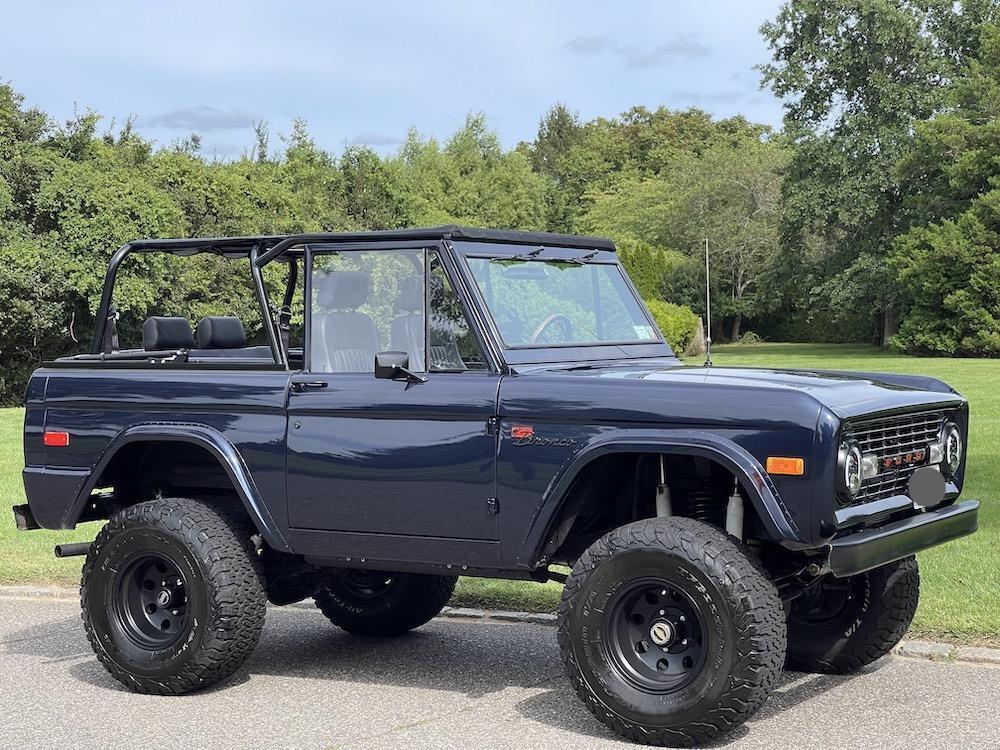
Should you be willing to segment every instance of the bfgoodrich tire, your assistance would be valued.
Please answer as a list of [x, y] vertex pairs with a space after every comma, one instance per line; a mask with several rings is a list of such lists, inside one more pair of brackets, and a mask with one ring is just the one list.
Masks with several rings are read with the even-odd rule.
[[798, 671], [826, 673], [846, 673], [856, 671], [885, 655], [900, 641], [911, 624], [919, 599], [919, 572], [917, 562], [913, 556], [849, 578], [824, 580], [817, 589], [794, 600], [788, 618], [788, 644], [787, 668]]
[[578, 560], [567, 581], [559, 609], [558, 639], [568, 675], [579, 696], [596, 717], [617, 733], [631, 741], [657, 745], [688, 745], [704, 743], [742, 723], [763, 704], [777, 681], [785, 656], [786, 639], [784, 613], [775, 587], [726, 534], [711, 526], [686, 518], [661, 518], [636, 522], [612, 531], [594, 543]]
[[126, 508], [113, 517], [99, 533], [88, 554], [83, 569], [81, 587], [82, 614], [88, 639], [98, 658], [113, 677], [136, 693], [179, 694], [203, 689], [230, 676], [252, 652], [261, 634], [265, 613], [265, 598], [250, 540], [251, 530], [248, 520], [191, 499], [158, 499]]
[[450, 599], [458, 577], [358, 570], [344, 570], [327, 574], [315, 597], [316, 605], [333, 624], [356, 635], [385, 637], [399, 635], [423, 625], [437, 615]]

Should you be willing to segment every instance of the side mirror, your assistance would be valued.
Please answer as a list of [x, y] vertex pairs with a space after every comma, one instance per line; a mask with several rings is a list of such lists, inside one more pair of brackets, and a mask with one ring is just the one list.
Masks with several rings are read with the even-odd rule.
[[375, 356], [374, 374], [377, 379], [406, 380], [410, 382], [426, 382], [427, 378], [409, 370], [409, 360], [407, 352], [393, 351], [379, 352]]
[[406, 370], [409, 366], [409, 359], [407, 353], [398, 351], [386, 351], [375, 354], [375, 366], [374, 373], [376, 378], [381, 379], [394, 379], [402, 374], [400, 370]]

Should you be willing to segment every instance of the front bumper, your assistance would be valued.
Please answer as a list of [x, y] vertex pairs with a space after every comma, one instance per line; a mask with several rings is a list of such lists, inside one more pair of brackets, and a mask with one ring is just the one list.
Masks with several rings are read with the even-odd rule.
[[830, 542], [829, 564], [832, 574], [837, 577], [846, 577], [858, 574], [911, 555], [925, 549], [975, 532], [978, 527], [978, 501], [970, 500], [924, 513], [879, 527], [858, 532]]

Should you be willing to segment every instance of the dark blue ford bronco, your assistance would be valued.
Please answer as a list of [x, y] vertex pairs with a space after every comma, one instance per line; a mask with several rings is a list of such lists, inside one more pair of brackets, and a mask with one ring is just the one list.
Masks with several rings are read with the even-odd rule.
[[[745, 720], [764, 703], [783, 667], [820, 672], [854, 671], [886, 654], [905, 633], [917, 606], [919, 579], [914, 553], [976, 530], [978, 503], [961, 501], [969, 418], [966, 400], [939, 380], [911, 376], [681, 365], [638, 297], [608, 241], [595, 238], [449, 227], [402, 231], [129, 242], [110, 262], [92, 351], [47, 363], [33, 374], [26, 395], [24, 482], [29, 503], [13, 509], [20, 529], [70, 529], [83, 521], [108, 520], [92, 544], [60, 545], [56, 554], [87, 554], [80, 585], [85, 629], [98, 658], [114, 677], [136, 692], [182, 694], [222, 681], [241, 665], [259, 640], [267, 601], [281, 605], [312, 597], [331, 623], [359, 636], [398, 636], [431, 620], [447, 604], [458, 575], [566, 582], [559, 610], [558, 641], [570, 680], [587, 707], [618, 734], [649, 745], [701, 743]], [[115, 321], [114, 282], [123, 261], [145, 253], [216, 254], [232, 261], [260, 308], [251, 340], [237, 317], [186, 318], [152, 315], [129, 346]]]

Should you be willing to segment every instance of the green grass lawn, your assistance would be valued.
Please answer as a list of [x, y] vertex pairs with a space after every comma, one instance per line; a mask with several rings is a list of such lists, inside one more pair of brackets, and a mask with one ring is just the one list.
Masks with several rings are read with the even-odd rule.
[[[874, 370], [932, 375], [948, 382], [970, 400], [972, 414], [968, 476], [963, 496], [981, 500], [980, 533], [921, 554], [922, 598], [912, 633], [941, 639], [1000, 644], [1000, 408], [1000, 361], [910, 357], [883, 352], [867, 346], [843, 345], [763, 344], [755, 346], [718, 347], [712, 359], [719, 365], [753, 365], [808, 368]], [[77, 584], [82, 558], [56, 559], [51, 552], [56, 541], [86, 541], [96, 535], [96, 524], [84, 525], [73, 531], [16, 533], [11, 514], [0, 507], [0, 583]], [[462, 579], [453, 604], [533, 611], [553, 611], [562, 587], [553, 583], [545, 585], [481, 579]], [[20, 474], [22, 463], [21, 435], [22, 409], [2, 409], [0, 419], [0, 506], [24, 502]]]

